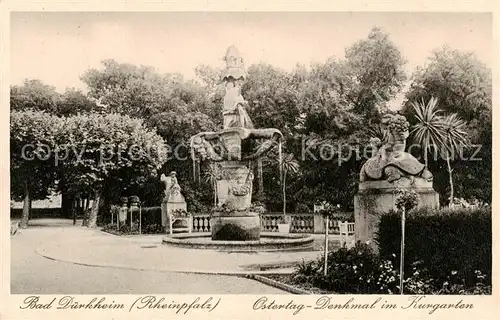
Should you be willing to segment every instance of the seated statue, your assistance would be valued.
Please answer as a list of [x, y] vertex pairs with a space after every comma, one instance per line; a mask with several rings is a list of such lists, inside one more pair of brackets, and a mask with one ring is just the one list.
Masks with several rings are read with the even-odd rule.
[[386, 180], [390, 182], [396, 181], [402, 177], [407, 177], [411, 178], [420, 177], [432, 182], [432, 175], [423, 164], [410, 154], [405, 152], [406, 144], [406, 140], [409, 135], [409, 124], [404, 116], [400, 115], [388, 115], [384, 117], [382, 124], [385, 126], [385, 141], [382, 142], [378, 139], [371, 139], [372, 146], [376, 148], [380, 147], [372, 158], [368, 159], [361, 169], [360, 176], [360, 181], [377, 180]]

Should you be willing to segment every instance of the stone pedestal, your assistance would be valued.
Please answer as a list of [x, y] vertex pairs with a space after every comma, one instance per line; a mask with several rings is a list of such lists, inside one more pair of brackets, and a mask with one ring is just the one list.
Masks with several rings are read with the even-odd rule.
[[223, 240], [234, 241], [257, 240], [260, 238], [260, 215], [256, 212], [250, 212], [253, 179], [253, 175], [250, 169], [244, 164], [238, 161], [227, 161], [222, 163], [220, 179], [217, 181], [218, 193], [218, 206], [222, 208], [213, 212], [211, 219], [211, 224], [212, 240]]
[[119, 211], [118, 218], [120, 226], [126, 223], [128, 212], [128, 198], [126, 197], [122, 197], [121, 200], [122, 204]]
[[318, 214], [314, 214], [313, 219], [314, 219], [313, 226], [313, 232], [316, 234], [321, 234], [325, 233], [325, 219], [322, 215]]
[[179, 209], [187, 211], [187, 207], [186, 203], [182, 198], [182, 201], [177, 199], [167, 199], [167, 197], [164, 197], [164, 198], [161, 205], [161, 222], [162, 226], [168, 229], [169, 227], [169, 221], [170, 213], [174, 211]]
[[245, 211], [240, 212], [236, 211], [228, 213], [220, 212], [215, 211], [210, 220], [212, 236], [212, 240], [241, 241], [259, 240], [261, 228], [260, 217], [259, 213], [255, 212]]
[[378, 253], [378, 246], [375, 239], [381, 214], [386, 213], [392, 210], [396, 210], [395, 204], [396, 202], [396, 191], [399, 189], [406, 189], [415, 191], [419, 197], [419, 201], [417, 207], [422, 207], [439, 208], [439, 194], [433, 190], [432, 182], [417, 177], [413, 181], [408, 178], [402, 178], [394, 182], [390, 183], [384, 180], [378, 181], [367, 181], [359, 183], [359, 190], [354, 199], [355, 231], [355, 240], [363, 242], [369, 241], [371, 247]]

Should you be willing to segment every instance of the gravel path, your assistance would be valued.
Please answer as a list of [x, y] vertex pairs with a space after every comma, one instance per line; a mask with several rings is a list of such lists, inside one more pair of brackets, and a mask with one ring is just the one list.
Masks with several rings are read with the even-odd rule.
[[285, 292], [246, 278], [231, 276], [190, 274], [170, 272], [141, 271], [101, 267], [92, 267], [51, 260], [43, 257], [36, 253], [36, 249], [44, 243], [54, 240], [54, 234], [62, 242], [70, 238], [80, 227], [72, 227], [68, 222], [62, 221], [35, 221], [30, 228], [22, 230], [16, 235], [11, 237], [11, 293], [16, 294], [140, 294], [152, 293], [163, 294], [169, 293], [176, 294], [284, 294]]

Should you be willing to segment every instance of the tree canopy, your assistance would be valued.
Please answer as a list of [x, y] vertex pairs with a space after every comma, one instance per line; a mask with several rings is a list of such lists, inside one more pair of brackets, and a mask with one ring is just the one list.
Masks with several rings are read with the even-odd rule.
[[[411, 84], [406, 96], [406, 100], [402, 111], [411, 123], [416, 123], [412, 103], [428, 102], [434, 96], [437, 100], [437, 104], [444, 114], [456, 113], [459, 118], [467, 122], [467, 134], [473, 146], [464, 155], [462, 159], [454, 159], [453, 168], [455, 172], [455, 179], [456, 193], [465, 198], [476, 198], [487, 202], [491, 202], [492, 180], [491, 174], [492, 164], [492, 85], [491, 70], [478, 60], [474, 54], [444, 47], [434, 51], [429, 58], [425, 67], [419, 67], [413, 75]], [[447, 194], [451, 191], [447, 188], [446, 169], [443, 159], [436, 158], [430, 164], [431, 171], [435, 174], [435, 188], [441, 193]]]
[[[360, 153], [373, 135], [380, 136], [378, 125], [383, 113], [390, 112], [389, 105], [411, 81], [401, 111], [413, 125], [417, 122], [412, 106], [415, 102], [427, 104], [433, 96], [443, 114], [455, 114], [466, 122], [471, 142], [482, 146], [477, 156], [481, 161], [470, 162], [459, 160], [428, 159], [430, 170], [434, 173], [436, 189], [443, 194], [448, 194], [447, 165], [454, 167], [455, 194], [488, 201], [491, 197], [491, 71], [472, 54], [444, 48], [434, 51], [425, 66], [418, 67], [410, 79], [405, 71], [405, 59], [388, 34], [374, 27], [366, 38], [355, 42], [345, 50], [345, 57], [328, 59], [308, 66], [298, 65], [290, 72], [265, 63], [249, 65], [241, 93], [248, 103], [248, 112], [256, 128], [278, 128], [284, 135], [283, 153], [294, 156], [299, 168], [297, 174], [287, 176], [285, 188], [287, 199], [285, 211], [303, 208], [321, 200], [342, 204], [343, 208], [352, 209], [352, 198], [357, 191], [359, 172], [365, 155]], [[121, 195], [139, 195], [147, 205], [156, 205], [161, 201], [162, 191], [156, 172], [175, 170], [182, 185], [188, 205], [196, 210], [206, 210], [213, 202], [212, 180], [193, 182], [193, 165], [189, 156], [189, 138], [198, 132], [219, 130], [222, 125], [222, 106], [224, 89], [220, 82], [220, 68], [206, 65], [195, 66], [196, 79], [191, 80], [174, 73], [163, 74], [148, 66], [137, 66], [108, 59], [102, 62], [102, 68], [87, 70], [80, 78], [86, 86], [86, 93], [70, 88], [61, 93], [38, 80], [26, 80], [21, 86], [11, 86], [11, 162], [13, 198], [20, 199], [25, 196], [27, 179], [32, 198], [44, 198], [52, 188], [74, 194], [84, 193], [112, 202]], [[265, 192], [258, 195], [271, 211], [281, 211], [283, 207], [277, 153], [275, 149], [256, 166]], [[28, 143], [86, 151], [80, 154], [72, 152], [56, 166], [53, 157], [44, 162], [27, 162], [20, 158], [22, 145]], [[150, 144], [159, 148], [149, 155], [141, 151], [135, 156], [118, 150], [134, 148], [145, 151]], [[35, 148], [33, 152], [44, 152]]]

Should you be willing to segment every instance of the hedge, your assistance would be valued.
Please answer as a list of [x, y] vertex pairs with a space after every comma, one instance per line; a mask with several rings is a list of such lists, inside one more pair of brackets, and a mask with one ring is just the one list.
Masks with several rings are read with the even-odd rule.
[[142, 208], [141, 215], [142, 213], [142, 223], [144, 226], [147, 225], [152, 225], [154, 224], [161, 225], [161, 207], [157, 206], [155, 207], [146, 207]]
[[[61, 216], [61, 208], [32, 208], [31, 211], [30, 215], [30, 219], [37, 218], [60, 218]], [[22, 208], [11, 208], [10, 212], [11, 214], [11, 218], [21, 218], [22, 216]]]
[[[490, 279], [492, 271], [492, 230], [491, 207], [471, 209], [460, 208], [452, 209], [430, 209], [424, 208], [409, 212], [406, 217], [405, 238], [405, 271], [410, 272], [411, 264], [420, 261], [422, 268], [427, 268], [435, 279], [444, 281], [451, 272], [456, 273], [468, 283], [475, 281], [475, 271], [479, 270]], [[401, 231], [401, 220], [400, 215], [394, 212], [390, 212], [381, 216], [376, 241], [378, 241], [380, 257], [391, 258], [399, 269]]]

